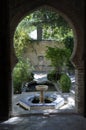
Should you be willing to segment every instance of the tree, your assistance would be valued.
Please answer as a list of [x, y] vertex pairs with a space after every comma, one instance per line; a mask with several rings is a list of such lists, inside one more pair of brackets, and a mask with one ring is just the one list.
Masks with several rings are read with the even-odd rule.
[[29, 39], [30, 39], [25, 30], [20, 26], [18, 26], [15, 32], [14, 39], [14, 46], [16, 54], [16, 55], [18, 58], [18, 59], [22, 57], [23, 54], [25, 49], [27, 48], [28, 44], [29, 41], [30, 43]]
[[66, 48], [69, 49], [70, 49], [71, 53], [73, 52], [74, 41], [73, 36], [71, 36], [67, 35], [64, 39], [63, 42]]
[[66, 36], [70, 34], [73, 35], [72, 30], [65, 19], [60, 15], [56, 12], [51, 10], [52, 9], [42, 8], [40, 9], [35, 11], [27, 16], [21, 21], [20, 26], [22, 26], [27, 32], [28, 33], [29, 33], [34, 30], [36, 29], [38, 34], [38, 39], [36, 40], [51, 40], [62, 41]]
[[20, 59], [13, 71], [13, 79], [14, 89], [14, 93], [20, 93], [21, 91], [21, 87], [23, 82], [28, 82], [32, 80], [33, 80], [32, 73], [32, 69], [33, 69], [30, 64], [29, 59], [25, 59], [21, 58], [21, 61]]
[[[68, 35], [64, 38], [63, 42], [66, 48], [70, 50], [70, 51], [72, 55], [73, 50], [74, 42], [73, 36], [69, 35]], [[72, 70], [74, 69], [74, 67], [69, 59], [69, 62], [67, 64], [68, 68]]]
[[61, 73], [62, 67], [68, 63], [70, 55], [71, 55], [71, 53], [69, 49], [63, 48], [53, 47], [55, 48], [49, 47], [48, 48], [46, 52], [46, 58], [48, 58], [51, 62], [52, 66], [54, 66], [57, 73], [58, 70], [58, 73]]
[[31, 65], [29, 60], [28, 58], [24, 58], [23, 56], [25, 49], [28, 47], [28, 43], [31, 41], [29, 41], [29, 37], [24, 29], [25, 28], [23, 28], [19, 26], [18, 26], [15, 33], [14, 38], [14, 46], [17, 58], [18, 58], [18, 62], [13, 71], [13, 81], [14, 89], [14, 93], [20, 93], [21, 91], [22, 83], [24, 82], [28, 82], [32, 80], [33, 79], [32, 74], [33, 73], [31, 73], [33, 69], [32, 65]]

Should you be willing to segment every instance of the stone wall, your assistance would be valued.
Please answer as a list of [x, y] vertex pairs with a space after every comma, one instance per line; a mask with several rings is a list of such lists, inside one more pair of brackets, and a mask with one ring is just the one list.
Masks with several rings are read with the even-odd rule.
[[63, 44], [55, 41], [39, 41], [41, 42], [34, 41], [36, 42], [32, 41], [32, 43], [28, 44], [28, 47], [24, 54], [24, 58], [29, 58], [31, 63], [33, 66], [36, 72], [37, 71], [50, 71], [54, 68], [52, 67], [51, 66], [51, 62], [45, 57], [46, 53], [47, 47], [57, 47], [62, 48], [65, 46]]

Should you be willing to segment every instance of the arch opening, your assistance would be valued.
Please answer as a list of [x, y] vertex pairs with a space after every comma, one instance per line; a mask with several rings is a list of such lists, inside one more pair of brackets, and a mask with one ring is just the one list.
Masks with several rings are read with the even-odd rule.
[[[40, 33], [37, 33], [38, 34], [38, 36], [36, 35], [36, 37], [37, 39], [33, 40], [35, 38], [31, 37], [31, 35], [28, 35], [28, 37], [30, 37], [30, 41], [32, 40], [32, 41], [39, 42], [40, 41], [42, 46], [42, 43], [44, 43], [45, 42], [45, 44], [48, 44], [45, 41], [49, 42], [49, 45], [51, 41], [57, 42], [58, 40], [56, 41], [57, 37], [54, 36], [52, 37], [51, 35], [49, 35], [50, 33], [48, 32], [49, 34], [47, 34], [48, 35], [47, 38], [50, 38], [50, 39], [46, 39], [46, 35], [45, 34], [42, 34], [42, 28], [41, 28], [41, 31], [40, 31], [40, 29], [39, 29], [39, 32], [41, 32], [41, 35], [39, 35]], [[40, 54], [41, 53], [37, 54], [37, 52], [36, 52], [36, 47], [35, 48], [33, 47], [35, 49], [35, 53], [36, 53], [38, 59], [37, 59], [38, 62], [41, 62], [39, 64], [42, 63], [43, 64], [44, 61], [43, 61], [44, 60], [44, 57], [43, 54]], [[70, 39], [71, 38], [71, 32], [74, 39], [73, 32], [72, 31], [70, 31], [70, 34], [69, 37], [68, 37], [69, 39], [67, 39], [67, 40], [72, 40]], [[40, 66], [40, 65], [39, 65], [39, 72], [40, 70], [43, 70], [43, 67], [44, 67], [43, 65]], [[33, 27], [33, 30], [31, 30], [31, 32], [35, 29], [36, 29], [36, 33], [38, 30], [36, 29], [36, 27]], [[72, 47], [72, 52], [73, 52], [73, 50], [75, 45]], [[47, 23], [46, 18], [45, 21], [42, 21], [42, 22], [46, 22]], [[47, 30], [50, 28], [47, 26]], [[48, 30], [52, 32], [54, 32], [52, 30]], [[37, 65], [35, 65], [35, 69], [37, 67]], [[53, 40], [53, 38], [56, 38], [56, 39]], [[46, 8], [44, 8], [44, 11]], [[29, 48], [30, 48], [30, 45], [29, 45]], [[16, 53], [16, 55], [19, 55]], [[49, 8], [49, 10], [51, 9]], [[44, 28], [46, 30], [46, 28]], [[43, 38], [45, 38], [44, 40]], [[29, 62], [28, 63], [30, 65]], [[48, 71], [50, 71], [49, 69]], [[36, 10], [39, 11], [39, 10]], [[57, 12], [56, 12], [57, 15]], [[65, 38], [66, 39], [67, 37]], [[31, 58], [34, 59], [34, 58]], [[67, 70], [64, 70], [67, 71]], [[56, 48], [56, 46], [55, 47]], [[29, 50], [29, 51], [31, 51]], [[29, 54], [31, 56], [31, 55]], [[28, 56], [26, 55], [26, 56]], [[25, 58], [25, 56], [24, 57]], [[75, 73], [73, 72], [73, 73]], [[49, 12], [48, 12], [49, 13]], [[52, 14], [51, 14], [52, 15]], [[27, 16], [28, 17], [28, 16]], [[55, 20], [55, 19], [54, 19]], [[52, 23], [51, 23], [52, 24]], [[62, 25], [61, 25], [62, 26]], [[46, 32], [46, 31], [45, 31]], [[32, 35], [33, 36], [33, 35]], [[59, 36], [58, 36], [59, 37]], [[32, 38], [32, 39], [31, 39]], [[61, 39], [61, 38], [60, 38]], [[73, 39], [72, 39], [73, 40]], [[66, 41], [66, 40], [65, 40]], [[69, 45], [70, 46], [70, 45]], [[16, 50], [16, 49], [15, 49]], [[17, 51], [18, 52], [18, 51]], [[71, 53], [72, 54], [72, 53]], [[30, 60], [31, 61], [31, 60]], [[31, 62], [30, 62], [31, 63]], [[32, 66], [32, 65], [31, 65]], [[34, 68], [34, 67], [33, 67]], [[74, 69], [74, 68], [73, 68]], [[31, 71], [31, 70], [30, 70]], [[75, 75], [74, 76], [75, 76]]]

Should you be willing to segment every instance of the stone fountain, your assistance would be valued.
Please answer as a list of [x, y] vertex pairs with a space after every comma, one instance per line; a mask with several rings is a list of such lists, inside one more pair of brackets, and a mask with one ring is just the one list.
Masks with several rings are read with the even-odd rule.
[[57, 109], [64, 105], [64, 98], [61, 97], [61, 95], [53, 93], [54, 94], [50, 94], [48, 93], [44, 94], [44, 92], [48, 90], [48, 86], [46, 85], [37, 85], [36, 88], [36, 90], [40, 92], [40, 94], [39, 94], [28, 96], [24, 98], [20, 99], [18, 104], [25, 109], [30, 110], [38, 110], [53, 109]]

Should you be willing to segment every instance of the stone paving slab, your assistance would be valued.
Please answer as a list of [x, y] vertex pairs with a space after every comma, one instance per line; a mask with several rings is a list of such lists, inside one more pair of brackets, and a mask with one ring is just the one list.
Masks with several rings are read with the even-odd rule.
[[86, 130], [86, 118], [83, 117], [79, 115], [69, 114], [70, 115], [66, 114], [62, 115], [61, 113], [61, 115], [57, 114], [57, 115], [40, 116], [32, 116], [20, 117], [16, 117], [10, 118], [10, 119], [6, 121], [1, 123], [0, 126], [0, 130]]

